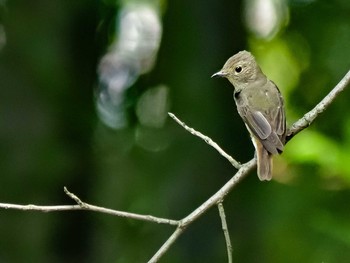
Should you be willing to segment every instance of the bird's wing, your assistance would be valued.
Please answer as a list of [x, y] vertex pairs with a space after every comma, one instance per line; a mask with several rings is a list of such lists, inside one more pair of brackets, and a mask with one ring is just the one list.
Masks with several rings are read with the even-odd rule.
[[280, 104], [277, 109], [273, 122], [275, 126], [276, 133], [280, 136], [283, 143], [285, 143], [286, 124], [286, 121], [284, 107], [284, 102], [282, 97], [280, 94]]
[[286, 121], [284, 107], [284, 100], [277, 86], [274, 82], [270, 80], [270, 83], [275, 87], [278, 92], [279, 104], [275, 111], [273, 112], [272, 116], [274, 116], [271, 121], [271, 123], [273, 126], [273, 130], [280, 136], [283, 143], [284, 143], [286, 130]]
[[[271, 121], [275, 123], [270, 123], [263, 114], [263, 113], [259, 111], [254, 111], [247, 108], [249, 107], [243, 107], [242, 110], [242, 115], [251, 132], [260, 140], [268, 152], [273, 153], [271, 154], [276, 154], [283, 151], [283, 144], [278, 136], [280, 132], [285, 133], [282, 130], [284, 116], [283, 109], [278, 109], [275, 120]], [[280, 125], [282, 127], [276, 127]]]
[[267, 139], [270, 135], [272, 131], [272, 128], [269, 122], [268, 121], [260, 111], [251, 111], [253, 112], [247, 111], [247, 115], [246, 115], [248, 122], [256, 135], [261, 139]]
[[259, 139], [264, 146], [266, 150], [272, 154], [276, 154], [282, 152], [284, 147], [286, 127], [285, 120], [284, 104], [283, 99], [276, 85], [272, 82], [268, 83], [268, 85], [273, 85], [273, 87], [277, 89], [273, 91], [268, 96], [278, 96], [277, 99], [278, 105], [272, 105], [262, 110], [256, 107], [255, 103], [249, 102], [248, 97], [250, 97], [249, 95], [245, 94], [242, 96], [241, 92], [235, 92], [234, 96], [237, 106], [239, 113], [247, 125], [251, 133], [258, 139]]

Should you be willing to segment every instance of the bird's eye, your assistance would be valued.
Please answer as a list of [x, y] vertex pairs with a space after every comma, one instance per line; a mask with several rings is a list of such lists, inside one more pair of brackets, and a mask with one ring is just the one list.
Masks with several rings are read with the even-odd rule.
[[242, 71], [242, 67], [241, 66], [237, 66], [235, 69], [236, 74], [237, 73], [240, 73]]

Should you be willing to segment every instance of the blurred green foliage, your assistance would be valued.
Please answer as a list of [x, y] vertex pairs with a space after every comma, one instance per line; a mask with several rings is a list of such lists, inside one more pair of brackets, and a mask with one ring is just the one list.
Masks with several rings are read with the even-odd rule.
[[[267, 76], [277, 83], [286, 100], [288, 124], [291, 124], [320, 101], [337, 83], [350, 68], [350, 2], [346, 0], [328, 1], [280, 1], [276, 25], [269, 36], [259, 35], [248, 27], [250, 5], [253, 1], [129, 1], [37, 1], [1, 1], [0, 56], [0, 170], [0, 202], [51, 205], [73, 203], [63, 192], [63, 185], [86, 202], [116, 209], [176, 219], [182, 218], [212, 195], [234, 174], [235, 170], [212, 149], [168, 119], [162, 119], [168, 108], [189, 125], [209, 136], [240, 162], [253, 158], [254, 150], [244, 126], [235, 110], [230, 83], [210, 79], [211, 74], [220, 69], [227, 58], [243, 48], [254, 53]], [[254, 173], [241, 182], [228, 196], [224, 203], [233, 245], [235, 262], [348, 262], [350, 258], [350, 164], [350, 112], [347, 89], [313, 125], [289, 142], [283, 155], [275, 159], [275, 181], [261, 184]], [[2, 210], [0, 218], [0, 262], [146, 262], [174, 230], [170, 227], [87, 212], [72, 212], [47, 214]], [[118, 23], [123, 6], [131, 4], [148, 4], [156, 10], [162, 24], [161, 42], [152, 70], [140, 74], [124, 94], [127, 125], [120, 130], [109, 128], [97, 117], [95, 100], [97, 91], [99, 62], [115, 40], [119, 42]], [[214, 208], [185, 232], [160, 262], [226, 262], [226, 250], [218, 212]], [[162, 104], [152, 104], [151, 98], [156, 98]]]

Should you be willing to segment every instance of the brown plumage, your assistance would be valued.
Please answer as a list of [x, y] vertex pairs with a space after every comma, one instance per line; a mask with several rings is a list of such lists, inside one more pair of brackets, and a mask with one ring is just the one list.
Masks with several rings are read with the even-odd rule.
[[270, 180], [272, 177], [272, 154], [281, 154], [284, 148], [286, 129], [286, 125], [284, 104], [282, 96], [276, 85], [264, 75], [251, 53], [245, 51], [241, 51], [227, 60], [223, 68], [212, 76], [226, 77], [234, 85], [234, 99], [236, 103], [238, 112], [245, 123], [247, 128], [251, 135], [256, 151], [258, 168], [257, 172], [260, 180]]

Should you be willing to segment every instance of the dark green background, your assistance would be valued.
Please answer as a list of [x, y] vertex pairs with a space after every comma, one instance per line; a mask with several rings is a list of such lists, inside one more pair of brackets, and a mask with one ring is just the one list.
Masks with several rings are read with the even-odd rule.
[[[254, 150], [244, 126], [237, 113], [232, 98], [232, 88], [227, 81], [209, 78], [221, 67], [228, 57], [246, 48], [255, 54], [265, 73], [278, 84], [285, 97], [289, 124], [301, 117], [325, 96], [350, 68], [350, 4], [349, 0], [325, 1], [288, 1], [289, 19], [274, 38], [268, 41], [256, 39], [244, 26], [241, 1], [163, 0], [161, 6], [162, 40], [156, 63], [152, 71], [140, 77], [128, 94], [129, 126], [120, 130], [110, 129], [99, 121], [95, 109], [94, 94], [96, 90], [98, 61], [115, 37], [114, 22], [120, 8], [129, 1], [43, 1], [1, 1], [1, 21], [6, 33], [6, 44], [0, 52], [0, 202], [7, 203], [49, 205], [74, 204], [63, 192], [64, 185], [86, 202], [115, 209], [176, 219], [184, 217], [217, 191], [235, 172], [231, 165], [211, 148], [168, 119], [164, 127], [155, 130], [168, 146], [157, 152], [145, 150], [135, 142], [138, 120], [135, 113], [135, 104], [141, 94], [151, 87], [162, 84], [170, 89], [171, 110], [189, 125], [209, 136], [239, 161], [244, 162], [253, 157]], [[261, 184], [254, 172], [242, 181], [228, 196], [224, 203], [233, 245], [234, 262], [350, 262], [350, 122], [349, 91], [345, 91], [334, 103], [307, 131], [303, 131], [288, 144], [284, 154], [275, 160], [275, 180]], [[146, 262], [173, 231], [172, 227], [89, 212], [70, 212], [44, 213], [0, 210], [0, 262]], [[213, 208], [189, 228], [160, 262], [226, 262], [226, 250], [217, 209]]]

